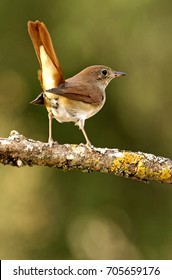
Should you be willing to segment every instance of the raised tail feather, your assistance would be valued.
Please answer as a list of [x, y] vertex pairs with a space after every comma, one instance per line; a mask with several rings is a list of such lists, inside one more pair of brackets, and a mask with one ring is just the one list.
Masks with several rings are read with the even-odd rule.
[[44, 91], [47, 89], [54, 87], [58, 87], [59, 85], [65, 81], [62, 72], [58, 59], [55, 53], [50, 35], [44, 23], [37, 20], [37, 21], [34, 22], [30, 21], [28, 23], [28, 31], [34, 47], [40, 66], [40, 70], [38, 70], [38, 78]]

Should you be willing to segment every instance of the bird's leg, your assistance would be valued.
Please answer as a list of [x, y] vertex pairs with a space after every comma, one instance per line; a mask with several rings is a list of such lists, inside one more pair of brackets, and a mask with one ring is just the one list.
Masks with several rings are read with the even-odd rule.
[[86, 142], [86, 146], [87, 146], [89, 150], [92, 150], [92, 146], [90, 140], [89, 140], [84, 128], [85, 120], [79, 120], [77, 124], [79, 126], [79, 130], [80, 128], [85, 138]]
[[49, 136], [48, 141], [50, 148], [51, 148], [53, 144], [52, 131], [52, 121], [53, 115], [52, 117], [52, 112], [50, 112], [52, 111], [48, 112], [49, 126]]
[[86, 146], [91, 147], [91, 142], [90, 142], [86, 133], [84, 129], [84, 127], [82, 127], [80, 128], [86, 140]]

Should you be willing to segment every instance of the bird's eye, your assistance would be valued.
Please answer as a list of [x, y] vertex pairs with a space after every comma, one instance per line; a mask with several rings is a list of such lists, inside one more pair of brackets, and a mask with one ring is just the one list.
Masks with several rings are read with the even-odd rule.
[[104, 69], [101, 71], [104, 77], [105, 75], [106, 77], [107, 73], [108, 73], [106, 69]]

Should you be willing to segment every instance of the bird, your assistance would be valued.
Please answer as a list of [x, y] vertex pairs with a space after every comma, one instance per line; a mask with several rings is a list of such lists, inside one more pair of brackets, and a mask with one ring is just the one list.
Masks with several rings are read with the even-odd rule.
[[106, 94], [105, 90], [112, 79], [122, 76], [126, 76], [127, 73], [116, 71], [107, 66], [101, 65], [97, 65], [89, 66], [72, 77], [67, 79], [64, 78], [59, 61], [56, 55], [50, 35], [46, 26], [43, 22], [36, 20], [35, 22], [31, 21], [28, 21], [28, 31], [36, 53], [41, 68], [38, 71], [38, 78], [43, 90], [31, 103], [37, 105], [44, 105], [48, 111], [49, 125], [49, 135], [48, 142], [50, 147], [52, 147], [54, 142], [52, 135], [52, 119], [55, 118], [59, 123], [68, 122], [74, 122], [82, 132], [86, 141], [86, 146], [90, 149], [92, 146], [84, 128], [85, 120], [96, 114], [103, 106], [106, 100]]

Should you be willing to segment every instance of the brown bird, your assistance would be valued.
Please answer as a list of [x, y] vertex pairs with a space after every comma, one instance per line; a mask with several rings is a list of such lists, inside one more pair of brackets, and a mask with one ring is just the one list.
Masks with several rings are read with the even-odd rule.
[[38, 105], [43, 105], [47, 108], [49, 120], [49, 137], [48, 141], [51, 148], [53, 143], [52, 132], [52, 118], [54, 118], [60, 122], [73, 122], [81, 129], [86, 140], [86, 145], [91, 148], [91, 144], [84, 129], [85, 120], [96, 114], [104, 105], [106, 98], [105, 90], [110, 81], [114, 78], [127, 75], [123, 72], [117, 72], [106, 66], [100, 65], [91, 66], [86, 68], [71, 78], [65, 80], [57, 57], [54, 50], [50, 35], [44, 23], [37, 20], [36, 22], [28, 21], [28, 30], [41, 68], [38, 72], [38, 78], [44, 91], [30, 103]]

